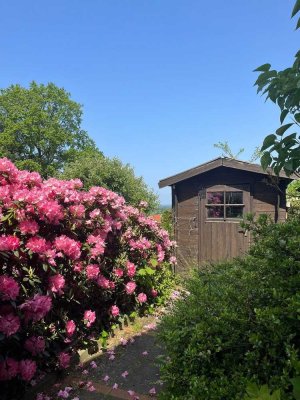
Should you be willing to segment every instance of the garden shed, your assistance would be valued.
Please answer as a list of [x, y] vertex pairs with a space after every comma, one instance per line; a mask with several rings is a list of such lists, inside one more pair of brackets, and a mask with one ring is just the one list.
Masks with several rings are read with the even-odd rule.
[[247, 251], [251, 242], [251, 234], [241, 228], [240, 223], [246, 213], [263, 214], [269, 214], [275, 222], [283, 222], [286, 218], [286, 187], [294, 177], [288, 177], [282, 172], [277, 178], [270, 170], [264, 171], [261, 166], [229, 158], [221, 157], [195, 167], [159, 181], [159, 188], [170, 186], [172, 190], [172, 204], [175, 238], [177, 245], [178, 272], [183, 272], [191, 267], [199, 266], [206, 262], [214, 262], [242, 255]]

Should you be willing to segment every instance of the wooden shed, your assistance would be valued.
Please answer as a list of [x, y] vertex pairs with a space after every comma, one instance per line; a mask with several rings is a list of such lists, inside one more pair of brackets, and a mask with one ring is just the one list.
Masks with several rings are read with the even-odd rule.
[[184, 272], [187, 268], [199, 266], [205, 262], [213, 262], [231, 258], [245, 254], [251, 242], [251, 235], [240, 227], [240, 223], [246, 213], [252, 212], [256, 215], [264, 213], [269, 214], [274, 221], [278, 222], [286, 220], [286, 188], [293, 178], [289, 178], [282, 172], [278, 178], [272, 175], [270, 170], [266, 172], [258, 165], [233, 159], [220, 157], [206, 163], [164, 179], [159, 182], [159, 188], [170, 186], [172, 190], [172, 205], [174, 221], [175, 238], [177, 245], [178, 272]]

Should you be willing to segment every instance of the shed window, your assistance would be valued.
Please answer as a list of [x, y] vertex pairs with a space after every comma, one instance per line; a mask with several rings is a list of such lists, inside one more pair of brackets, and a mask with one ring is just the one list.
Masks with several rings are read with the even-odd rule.
[[231, 219], [239, 219], [243, 218], [243, 211], [244, 207], [243, 198], [243, 191], [207, 191], [207, 202], [206, 206], [207, 210], [207, 218], [212, 219], [224, 219], [222, 220]]

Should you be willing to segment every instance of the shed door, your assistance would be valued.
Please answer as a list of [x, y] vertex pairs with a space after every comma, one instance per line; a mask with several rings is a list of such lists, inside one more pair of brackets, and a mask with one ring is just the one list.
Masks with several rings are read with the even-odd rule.
[[216, 185], [202, 189], [199, 193], [199, 264], [206, 261], [210, 262], [228, 259], [244, 254], [247, 250], [250, 242], [249, 233], [243, 231], [240, 225], [244, 215], [250, 211], [250, 185], [236, 185], [232, 186], [224, 185]]

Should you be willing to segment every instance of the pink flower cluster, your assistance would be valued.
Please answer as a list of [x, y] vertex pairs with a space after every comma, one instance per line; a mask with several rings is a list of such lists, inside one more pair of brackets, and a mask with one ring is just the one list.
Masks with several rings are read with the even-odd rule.
[[159, 292], [156, 287], [157, 280], [153, 274], [146, 276], [138, 271], [147, 267], [153, 268], [153, 258], [161, 271], [177, 261], [172, 256], [173, 243], [166, 232], [152, 219], [140, 211], [148, 205], [142, 201], [139, 209], [125, 204], [124, 198], [106, 188], [94, 187], [87, 191], [82, 190], [82, 183], [78, 180], [63, 181], [53, 178], [43, 181], [38, 173], [18, 170], [10, 160], [2, 157], [0, 164], [0, 331], [4, 338], [0, 343], [0, 380], [10, 380], [16, 377], [29, 382], [35, 375], [37, 368], [68, 368], [72, 352], [84, 347], [88, 337], [90, 342], [103, 326], [108, 325], [125, 312], [130, 312], [151, 302], [155, 302]]
[[19, 375], [22, 380], [29, 382], [34, 376], [36, 372], [37, 368], [36, 361], [28, 359], [24, 359], [20, 361], [18, 361], [12, 358], [8, 357], [0, 362], [0, 381], [9, 380]]

